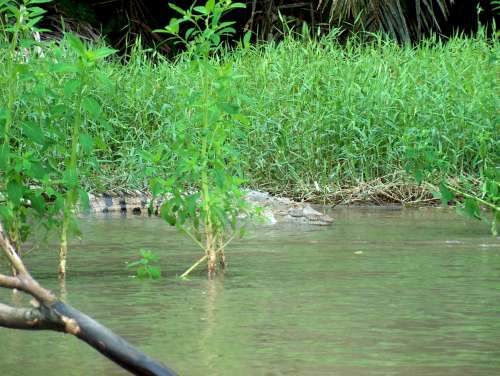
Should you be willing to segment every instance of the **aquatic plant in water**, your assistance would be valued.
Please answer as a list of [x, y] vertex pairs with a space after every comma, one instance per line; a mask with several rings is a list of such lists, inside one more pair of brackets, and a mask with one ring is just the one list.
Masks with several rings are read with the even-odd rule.
[[[1, 191], [0, 214], [10, 239], [19, 252], [33, 225], [27, 222], [30, 216], [36, 216], [43, 227], [49, 230], [60, 226], [59, 276], [63, 278], [66, 273], [66, 259], [68, 248], [68, 234], [72, 231], [79, 232], [73, 213], [78, 201], [84, 209], [88, 204], [87, 192], [81, 187], [80, 176], [86, 173], [83, 160], [92, 160], [93, 138], [85, 128], [88, 123], [101, 121], [101, 107], [98, 100], [90, 93], [97, 62], [114, 53], [111, 48], [88, 49], [81, 40], [72, 34], [67, 34], [60, 46], [51, 45], [51, 54], [42, 58], [37, 56], [37, 46], [31, 35], [41, 30], [35, 26], [45, 11], [37, 6], [47, 0], [25, 0], [20, 4], [9, 1], [0, 1], [0, 16], [5, 23], [0, 24], [2, 42], [1, 47], [8, 57], [5, 68], [0, 77], [5, 86], [7, 97], [5, 103], [0, 103], [0, 120], [2, 145], [0, 151]], [[20, 103], [29, 102], [28, 111], [21, 111]], [[69, 55], [76, 57], [72, 60], [64, 59]]]
[[[223, 15], [236, 8], [244, 8], [245, 4], [210, 0], [203, 6], [192, 6], [186, 11], [170, 3], [170, 7], [177, 11], [183, 18], [171, 19], [169, 25], [157, 32], [169, 34], [185, 47], [193, 77], [199, 77], [199, 81], [193, 82], [192, 86], [183, 88], [178, 94], [184, 96], [185, 106], [182, 116], [173, 128], [175, 143], [168, 145], [162, 145], [153, 154], [144, 151], [140, 154], [153, 165], [150, 169], [150, 189], [155, 197], [161, 196], [168, 197], [160, 209], [160, 216], [186, 234], [204, 251], [204, 256], [181, 276], [186, 276], [199, 264], [207, 260], [209, 276], [216, 272], [217, 260], [223, 268], [226, 263], [224, 248], [236, 236], [244, 232], [237, 216], [243, 211], [248, 210], [239, 188], [242, 181], [234, 172], [237, 165], [238, 154], [228, 141], [237, 131], [238, 124], [246, 123], [246, 119], [240, 112], [241, 94], [235, 88], [235, 83], [242, 78], [234, 72], [231, 64], [220, 64], [211, 58], [221, 50], [223, 37], [235, 32], [232, 21], [222, 21]], [[175, 163], [174, 171], [168, 177], [158, 176], [161, 165], [173, 156]], [[182, 32], [179, 27], [186, 23], [189, 27]]]
[[139, 260], [127, 263], [127, 268], [134, 268], [136, 277], [140, 279], [149, 278], [153, 279], [157, 279], [161, 277], [161, 271], [159, 267], [152, 265], [158, 261], [158, 257], [153, 251], [146, 249], [140, 249], [140, 256], [141, 256]]

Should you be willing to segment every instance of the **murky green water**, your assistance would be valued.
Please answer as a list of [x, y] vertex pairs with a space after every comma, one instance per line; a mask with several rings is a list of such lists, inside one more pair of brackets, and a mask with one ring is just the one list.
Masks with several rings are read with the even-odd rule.
[[[500, 239], [490, 237], [487, 227], [436, 209], [412, 210], [340, 209], [333, 212], [336, 222], [332, 228], [297, 225], [285, 225], [259, 228], [228, 249], [230, 267], [225, 274], [212, 281], [200, 273], [188, 281], [178, 281], [174, 277], [199, 256], [199, 251], [159, 220], [135, 217], [123, 218], [101, 218], [83, 221], [84, 242], [75, 242], [69, 261], [68, 301], [184, 375], [500, 375]], [[125, 373], [83, 343], [68, 335], [46, 332], [25, 332], [0, 329], [0, 375], [121, 375]], [[134, 259], [140, 247], [152, 248], [160, 255], [162, 271], [168, 276], [160, 281], [142, 282], [129, 278], [123, 262]], [[33, 251], [26, 262], [43, 285], [57, 289], [55, 253]], [[0, 291], [1, 300], [11, 300], [10, 292]]]

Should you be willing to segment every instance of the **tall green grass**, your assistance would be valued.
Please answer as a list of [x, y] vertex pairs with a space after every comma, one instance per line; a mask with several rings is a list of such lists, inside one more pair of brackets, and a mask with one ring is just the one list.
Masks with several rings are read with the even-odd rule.
[[[374, 180], [412, 184], [408, 170], [419, 164], [419, 158], [436, 158], [442, 175], [479, 177], [485, 167], [500, 167], [500, 143], [498, 85], [499, 43], [479, 35], [473, 38], [454, 38], [445, 43], [432, 38], [412, 48], [379, 38], [370, 43], [360, 43], [353, 38], [342, 46], [327, 36], [319, 41], [307, 41], [290, 37], [278, 44], [272, 43], [226, 53], [218, 59], [232, 62], [237, 72], [245, 77], [238, 88], [246, 97], [241, 110], [251, 121], [235, 125], [234, 137], [231, 141], [241, 156], [239, 169], [250, 188], [260, 188], [297, 197], [310, 197], [311, 192], [353, 187]], [[88, 94], [96, 97], [103, 104], [105, 121], [87, 124], [96, 146], [91, 175], [86, 178], [87, 187], [94, 190], [140, 189], [146, 186], [146, 163], [140, 156], [140, 150], [153, 151], [177, 143], [174, 125], [186, 110], [184, 104], [189, 96], [197, 93], [199, 78], [194, 77], [187, 58], [181, 56], [174, 63], [136, 47], [127, 59], [107, 61], [96, 67], [94, 92]], [[53, 89], [44, 103], [30, 100], [29, 91], [37, 88], [32, 82], [18, 84], [25, 95], [17, 105], [18, 122], [31, 116], [44, 117], [43, 122], [58, 122], [57, 101], [58, 82], [48, 82]], [[30, 58], [28, 64], [43, 67], [44, 59], [72, 60], [72, 55], [52, 57], [49, 47], [44, 58]], [[0, 73], [0, 100], [4, 101], [3, 83], [7, 78]], [[167, 173], [176, 163], [173, 157], [164, 167]], [[46, 81], [56, 80], [49, 72], [39, 78]], [[61, 132], [68, 132], [67, 124], [61, 123]], [[4, 64], [5, 57], [0, 56], [0, 67]]]

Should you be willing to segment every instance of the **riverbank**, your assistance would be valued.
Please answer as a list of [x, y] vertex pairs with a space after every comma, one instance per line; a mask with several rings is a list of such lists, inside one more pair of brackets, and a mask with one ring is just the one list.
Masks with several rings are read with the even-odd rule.
[[[243, 179], [245, 187], [299, 200], [326, 204], [373, 203], [424, 204], [433, 200], [430, 190], [415, 182], [414, 173], [425, 169], [426, 164], [439, 165], [439, 171], [429, 171], [429, 181], [437, 181], [442, 178], [476, 180], [486, 168], [500, 166], [500, 144], [498, 128], [498, 102], [496, 90], [499, 51], [498, 42], [479, 35], [471, 38], [453, 38], [446, 43], [430, 39], [414, 47], [401, 45], [380, 39], [368, 44], [353, 40], [344, 45], [326, 37], [318, 41], [302, 41], [287, 37], [283, 43], [271, 43], [226, 53], [211, 62], [216, 65], [229, 63], [239, 76], [238, 89], [246, 97], [238, 103], [242, 115], [227, 141], [236, 152], [238, 163], [233, 173]], [[169, 145], [178, 142], [177, 128], [172, 125], [191, 117], [188, 99], [198, 91], [201, 80], [191, 68], [191, 61], [181, 56], [175, 63], [136, 47], [127, 59], [109, 59], [97, 65], [89, 75], [96, 78], [86, 86], [87, 110], [96, 112], [85, 118], [84, 148], [93, 150], [90, 156], [80, 162], [82, 183], [88, 192], [105, 192], [146, 189], [152, 172], [144, 154], [164, 153], [162, 164], [155, 167], [154, 174], [168, 176], [174, 171], [178, 156], [169, 152]], [[69, 86], [59, 87], [59, 76], [53, 74], [44, 62], [55, 58], [61, 63], [74, 61], [74, 56], [52, 56], [49, 47], [44, 58], [28, 60], [29, 68], [36, 73], [36, 80], [18, 81], [18, 93], [25, 93], [16, 106], [15, 124], [36, 124], [36, 129], [24, 125], [13, 130], [13, 147], [43, 155], [57, 171], [66, 163], [68, 149], [64, 144], [54, 147], [47, 157], [47, 146], [36, 143], [37, 138], [60, 140], [69, 137], [73, 116], [61, 110], [60, 103], [70, 101]], [[0, 97], [5, 97], [3, 82], [11, 78], [0, 75]], [[42, 91], [45, 95], [29, 96], [33, 90]], [[93, 100], [100, 105], [98, 111], [93, 105]]]

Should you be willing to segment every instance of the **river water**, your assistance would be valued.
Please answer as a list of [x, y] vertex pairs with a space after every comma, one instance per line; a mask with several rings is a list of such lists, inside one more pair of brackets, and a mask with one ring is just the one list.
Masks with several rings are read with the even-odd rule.
[[[185, 282], [175, 277], [202, 255], [199, 250], [158, 218], [130, 217], [103, 217], [82, 220], [83, 240], [75, 240], [70, 251], [66, 301], [103, 323], [152, 356], [167, 364], [182, 375], [454, 375], [500, 375], [500, 239], [490, 236], [488, 227], [440, 209], [334, 209], [335, 224], [330, 227], [291, 225], [259, 226], [228, 247], [229, 269], [211, 281], [200, 271]], [[124, 371], [72, 336], [48, 332], [28, 332], [0, 329], [0, 376], [62, 375], [124, 375]], [[137, 259], [139, 248], [150, 248], [159, 255], [163, 278], [158, 281], [139, 281], [130, 277], [131, 271], [125, 268], [125, 262]], [[28, 253], [25, 261], [41, 284], [59, 291], [56, 277], [56, 252], [39, 249]], [[12, 303], [12, 293], [3, 289], [0, 299]]]

